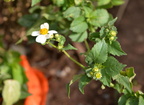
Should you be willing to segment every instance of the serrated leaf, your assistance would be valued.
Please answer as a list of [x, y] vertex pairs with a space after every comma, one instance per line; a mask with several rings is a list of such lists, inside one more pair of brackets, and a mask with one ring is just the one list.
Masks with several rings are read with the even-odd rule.
[[90, 79], [86, 74], [84, 75], [80, 78], [79, 85], [79, 89], [82, 94], [84, 94], [84, 87], [91, 81], [91, 77]]
[[126, 102], [126, 104], [124, 105], [138, 105], [138, 98], [136, 97], [130, 97]]
[[110, 54], [119, 56], [126, 55], [126, 53], [122, 50], [120, 45], [118, 41], [114, 41], [110, 44], [108, 44], [108, 50]]
[[111, 0], [98, 0], [98, 6], [100, 6], [108, 4]]
[[108, 10], [102, 9], [98, 9], [94, 11], [91, 15], [92, 15], [89, 21], [90, 24], [95, 26], [98, 27], [102, 26], [107, 23], [109, 19], [109, 15], [107, 11]]
[[31, 6], [33, 6], [41, 1], [42, 0], [32, 0], [32, 2]]
[[80, 16], [81, 11], [79, 7], [71, 6], [73, 7], [69, 7], [63, 14], [65, 18], [70, 18], [68, 17], [72, 18], [76, 18]]
[[113, 26], [117, 19], [117, 17], [108, 22], [109, 27], [110, 26]]
[[2, 92], [3, 100], [4, 100], [3, 103], [5, 105], [12, 105], [19, 100], [21, 92], [21, 87], [19, 82], [15, 80], [5, 80], [4, 83], [4, 87]]
[[64, 50], [76, 50], [78, 49], [74, 47], [70, 44], [69, 44], [62, 49]]
[[138, 105], [143, 105], [144, 103], [144, 97], [140, 96], [139, 97], [139, 101]]
[[111, 77], [107, 74], [105, 70], [102, 69], [101, 71], [102, 75], [102, 78], [100, 80], [104, 85], [109, 86], [110, 86], [111, 81]]
[[[113, 77], [118, 74], [120, 73], [120, 72], [126, 65], [121, 64], [119, 61], [116, 61], [118, 60], [113, 57], [108, 57], [107, 61], [103, 64], [104, 68], [104, 69], [106, 72], [109, 76]], [[105, 70], [105, 69], [106, 69], [107, 70]]]
[[112, 78], [115, 80], [120, 84], [124, 86], [130, 93], [132, 92], [132, 88], [130, 83], [128, 77], [123, 76], [119, 74], [114, 77]]
[[94, 45], [94, 46], [91, 51], [87, 54], [86, 58], [86, 62], [90, 64], [93, 63], [104, 63], [107, 59], [107, 55], [108, 57], [107, 52], [108, 49], [106, 48], [108, 48], [106, 43], [105, 40], [102, 40], [100, 41]]
[[73, 83], [81, 78], [83, 74], [79, 74], [81, 75], [75, 75], [72, 80], [71, 80], [69, 84], [68, 83], [66, 87], [67, 89], [67, 93], [69, 98], [70, 96], [70, 87]]
[[129, 97], [127, 95], [123, 95], [119, 98], [118, 103], [118, 105], [125, 105], [127, 100]]
[[86, 30], [85, 32], [81, 33], [72, 34], [68, 37], [70, 37], [72, 41], [79, 42], [83, 42], [88, 36], [88, 34]]

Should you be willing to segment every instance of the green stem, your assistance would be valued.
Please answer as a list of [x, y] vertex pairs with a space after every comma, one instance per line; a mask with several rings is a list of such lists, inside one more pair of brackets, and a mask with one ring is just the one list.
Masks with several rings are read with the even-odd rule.
[[89, 53], [90, 49], [89, 44], [88, 43], [86, 39], [85, 38], [84, 42]]
[[70, 59], [78, 65], [84, 69], [86, 67], [74, 59], [64, 50], [61, 51]]
[[[86, 67], [71, 57], [65, 50], [61, 50], [66, 56], [78, 65], [84, 69]], [[53, 47], [59, 50], [57, 47], [58, 46], [56, 46], [50, 42], [47, 42], [47, 44], [49, 44]]]

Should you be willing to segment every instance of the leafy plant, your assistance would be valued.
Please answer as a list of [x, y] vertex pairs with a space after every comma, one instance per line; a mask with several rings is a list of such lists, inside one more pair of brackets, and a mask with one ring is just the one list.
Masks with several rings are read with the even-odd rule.
[[3, 105], [12, 105], [20, 100], [22, 101], [24, 99], [28, 96], [30, 95], [27, 91], [26, 85], [27, 79], [24, 72], [23, 68], [21, 67], [19, 63], [20, 61], [20, 54], [14, 51], [9, 50], [7, 51], [2, 47], [4, 46], [0, 46], [0, 94], [2, 95], [3, 101]]
[[[49, 6], [41, 7], [43, 6], [34, 6], [34, 5], [41, 0], [32, 0], [32, 8], [30, 9], [31, 15], [37, 12], [35, 10], [40, 10], [39, 14], [40, 18], [28, 26], [27, 35], [37, 36], [35, 40], [43, 45], [47, 44], [57, 49], [65, 54], [69, 58], [83, 69], [83, 73], [74, 76], [73, 78], [67, 86], [68, 96], [70, 96], [70, 87], [75, 81], [79, 81], [79, 89], [84, 95], [84, 87], [92, 80], [100, 81], [103, 85], [103, 87], [107, 86], [113, 88], [123, 95], [119, 98], [118, 105], [143, 105], [144, 99], [144, 95], [141, 91], [135, 92], [131, 89], [133, 88], [132, 80], [136, 75], [133, 68], [126, 68], [125, 69], [126, 65], [119, 62], [114, 56], [121, 56], [126, 54], [121, 48], [120, 44], [117, 40], [117, 29], [114, 25], [117, 19], [112, 16], [107, 10], [107, 9], [121, 4], [125, 1], [121, 0], [96, 0], [98, 1], [92, 0], [52, 0]], [[73, 47], [70, 42], [67, 46], [64, 41], [66, 41], [65, 36], [67, 36], [74, 42], [84, 42], [87, 50], [84, 54], [87, 65], [85, 66], [71, 57], [65, 50], [75, 50], [78, 48]], [[21, 22], [30, 19], [24, 16], [18, 22], [23, 25]], [[92, 41], [94, 44], [92, 48], [89, 47], [89, 41]], [[49, 29], [54, 30], [58, 30], [51, 33], [50, 34]], [[39, 30], [38, 26], [42, 23]], [[50, 24], [50, 29], [49, 27]]]

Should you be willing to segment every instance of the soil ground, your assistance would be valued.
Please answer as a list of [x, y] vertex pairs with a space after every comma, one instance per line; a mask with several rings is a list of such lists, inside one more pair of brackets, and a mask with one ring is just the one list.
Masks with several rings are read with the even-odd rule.
[[[31, 63], [31, 65], [41, 69], [49, 80], [50, 92], [49, 90], [47, 101], [47, 105], [117, 105], [117, 100], [119, 96], [116, 91], [110, 88], [107, 88], [104, 90], [101, 89], [101, 83], [96, 81], [92, 81], [85, 89], [85, 93], [84, 95], [79, 92], [77, 83], [74, 83], [71, 87], [71, 96], [70, 100], [67, 96], [66, 89], [66, 84], [71, 80], [73, 75], [82, 72], [78, 66], [73, 63], [66, 57], [61, 53], [60, 53], [55, 50], [45, 46], [43, 47], [38, 44], [32, 44], [28, 46], [29, 51], [28, 49], [29, 55], [28, 53], [29, 60]], [[136, 91], [139, 89], [143, 91], [144, 91], [144, 81], [143, 83], [144, 77], [144, 22], [144, 1], [142, 0], [129, 0], [129, 1], [125, 9], [123, 14], [118, 15], [121, 19], [116, 23], [116, 25], [118, 29], [118, 39], [121, 44], [122, 48], [127, 54], [127, 55], [122, 57], [118, 57], [119, 61], [125, 64], [129, 67], [131, 67], [131, 66], [135, 68], [136, 76], [134, 90]], [[2, 8], [6, 5], [4, 3], [3, 6], [0, 6], [0, 34], [5, 34], [5, 41], [7, 46], [10, 47], [10, 46], [13, 42], [15, 40], [24, 35], [25, 35], [25, 29], [23, 28], [19, 28], [20, 26], [19, 25], [15, 23], [16, 19], [22, 15], [18, 11], [22, 11], [23, 14], [27, 13], [27, 11], [16, 9], [17, 15], [13, 14], [9, 14], [6, 9]], [[83, 62], [83, 58], [80, 57], [78, 53], [83, 51], [86, 49], [80, 44], [76, 43], [75, 46], [77, 46], [79, 50], [79, 52], [68, 51], [72, 55], [81, 62]], [[109, 10], [114, 16], [118, 16], [116, 14], [122, 13], [119, 8], [123, 9], [124, 7], [120, 6], [122, 7], [115, 7]], [[20, 31], [16, 31], [17, 28]], [[28, 5], [24, 5], [27, 6], [28, 8]], [[27, 0], [24, 1], [27, 2]], [[18, 4], [21, 5], [23, 4]]]

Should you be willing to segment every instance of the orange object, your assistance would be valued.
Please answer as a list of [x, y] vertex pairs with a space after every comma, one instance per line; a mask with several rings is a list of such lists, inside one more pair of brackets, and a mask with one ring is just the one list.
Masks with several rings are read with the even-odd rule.
[[28, 92], [33, 95], [27, 97], [25, 101], [24, 105], [45, 105], [46, 103], [47, 94], [49, 90], [48, 81], [41, 71], [35, 68], [31, 67], [28, 61], [26, 56], [22, 55], [21, 57], [22, 61], [20, 62], [23, 67], [25, 70], [26, 75], [28, 79], [27, 85], [28, 87]]

